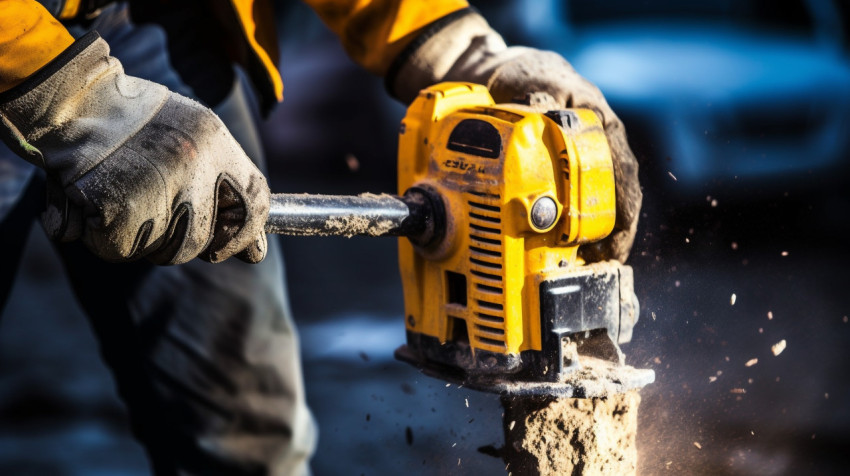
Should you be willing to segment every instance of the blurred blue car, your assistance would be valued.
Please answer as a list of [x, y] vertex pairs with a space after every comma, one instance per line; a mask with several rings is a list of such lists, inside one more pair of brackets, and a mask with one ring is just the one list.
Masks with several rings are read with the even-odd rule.
[[[628, 120], [627, 127], [637, 126], [653, 149], [651, 160], [669, 160], [664, 167], [678, 179], [677, 190], [699, 190], [701, 186], [738, 178], [743, 183], [787, 182], [799, 175], [844, 169], [850, 153], [850, 61], [843, 43], [847, 12], [831, 0], [801, 0], [794, 2], [677, 2], [608, 0], [593, 2], [561, 2], [554, 0], [519, 0], [503, 6], [493, 19], [511, 17], [510, 38], [562, 53], [582, 74], [599, 86], [617, 112]], [[775, 10], [785, 8], [784, 17]]]

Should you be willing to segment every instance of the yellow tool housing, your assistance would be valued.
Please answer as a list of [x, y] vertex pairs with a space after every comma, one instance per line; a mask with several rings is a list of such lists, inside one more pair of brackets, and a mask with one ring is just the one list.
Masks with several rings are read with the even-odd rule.
[[[446, 211], [445, 237], [438, 243], [423, 249], [402, 238], [399, 243], [400, 268], [403, 282], [408, 340], [421, 337], [443, 344], [450, 342], [468, 344], [468, 354], [441, 359], [444, 363], [467, 369], [489, 367], [509, 372], [520, 369], [519, 353], [543, 350], [539, 286], [542, 282], [575, 272], [583, 263], [577, 256], [578, 245], [605, 238], [612, 230], [615, 218], [615, 187], [611, 154], [601, 122], [591, 110], [577, 109], [539, 113], [521, 105], [496, 105], [484, 86], [462, 83], [444, 83], [422, 91], [409, 108], [400, 128], [398, 174], [399, 192], [415, 187], [428, 190], [441, 198]], [[531, 212], [539, 201], [543, 209], [542, 218]], [[493, 361], [488, 364], [475, 356], [483, 351]]]

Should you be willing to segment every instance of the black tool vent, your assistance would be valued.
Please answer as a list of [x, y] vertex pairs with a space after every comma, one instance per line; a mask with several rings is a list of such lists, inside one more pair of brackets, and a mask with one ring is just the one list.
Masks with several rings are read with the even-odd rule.
[[460, 122], [452, 131], [450, 135], [447, 147], [450, 150], [476, 156], [487, 158], [498, 158], [501, 154], [502, 144], [502, 140], [498, 130], [490, 123], [477, 119], [467, 119]]

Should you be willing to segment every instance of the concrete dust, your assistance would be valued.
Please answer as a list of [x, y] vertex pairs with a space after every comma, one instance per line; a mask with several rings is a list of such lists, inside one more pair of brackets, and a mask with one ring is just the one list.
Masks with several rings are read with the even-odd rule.
[[[344, 236], [349, 238], [357, 235], [372, 236], [383, 236], [395, 227], [396, 224], [391, 220], [373, 216], [369, 216], [347, 215], [349, 216], [330, 217], [326, 222], [327, 234]], [[391, 201], [396, 201], [393, 196], [385, 194], [375, 194], [366, 192], [358, 196], [367, 199], [385, 199]]]
[[787, 345], [786, 341], [787, 340], [783, 339], [782, 340], [771, 346], [771, 350], [774, 356], [777, 356], [782, 353], [785, 349]]
[[[272, 223], [266, 227], [269, 233], [279, 233], [294, 236], [343, 236], [349, 238], [356, 236], [384, 236], [398, 225], [393, 219], [384, 218], [379, 214], [359, 212], [349, 214], [329, 215], [321, 226], [313, 226], [305, 224], [301, 224], [296, 227], [291, 226], [285, 227]], [[287, 194], [288, 199], [285, 204], [286, 215], [298, 216], [303, 215], [308, 216], [312, 214], [316, 207], [312, 204], [299, 203], [298, 198], [307, 201], [316, 196], [309, 194]], [[397, 204], [397, 200], [394, 196], [387, 194], [375, 194], [366, 192], [357, 196], [360, 198], [382, 202], [388, 209]]]
[[392, 230], [395, 225], [391, 220], [374, 220], [368, 217], [356, 216], [330, 217], [326, 222], [327, 231], [316, 231], [315, 235], [341, 235], [349, 238], [357, 235], [374, 236], [381, 236]]
[[632, 475], [636, 473], [637, 463], [636, 435], [637, 429], [637, 411], [641, 398], [637, 389], [623, 394], [613, 394], [605, 398], [504, 398], [502, 402], [505, 410], [503, 422], [506, 443], [501, 455], [508, 466], [508, 471], [515, 475]]

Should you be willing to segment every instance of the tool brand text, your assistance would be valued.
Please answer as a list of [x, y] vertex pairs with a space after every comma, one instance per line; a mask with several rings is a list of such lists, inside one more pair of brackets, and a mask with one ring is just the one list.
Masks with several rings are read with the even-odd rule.
[[441, 163], [444, 167], [456, 169], [467, 172], [471, 171], [478, 173], [484, 173], [486, 169], [482, 166], [460, 160], [447, 159]]

